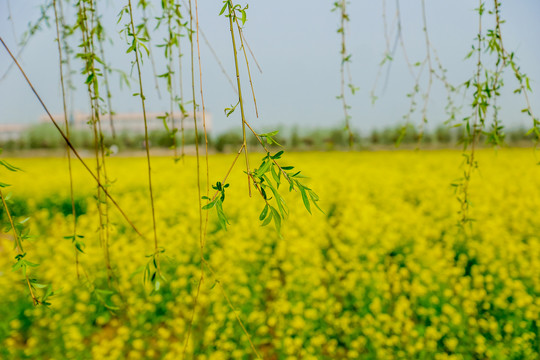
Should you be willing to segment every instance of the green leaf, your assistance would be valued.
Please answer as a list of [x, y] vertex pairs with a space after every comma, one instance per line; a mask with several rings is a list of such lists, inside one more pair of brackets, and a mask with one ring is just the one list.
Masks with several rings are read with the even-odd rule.
[[301, 194], [304, 205], [309, 213], [311, 214], [310, 203], [306, 193], [306, 191], [302, 185], [297, 181], [296, 182], [297, 184]]
[[267, 133], [259, 134], [260, 137], [271, 137], [277, 135], [279, 132], [279, 130], [278, 130], [271, 132]]
[[227, 219], [223, 210], [222, 203], [222, 201], [218, 198], [216, 202], [216, 209], [219, 223], [222, 229], [227, 230], [227, 224], [229, 224], [228, 220]]
[[85, 246], [85, 244], [81, 242], [77, 241], [76, 240], [75, 245], [76, 249], [80, 252], [84, 254], [84, 250], [83, 249]]
[[3, 160], [0, 160], [0, 165], [4, 166], [7, 170], [14, 172], [18, 171], [22, 171], [23, 170], [19, 168], [14, 166]]
[[245, 10], [241, 10], [241, 15], [242, 13], [241, 20], [243, 25], [244, 25], [247, 19], [247, 16]]
[[318, 200], [319, 202], [319, 198], [318, 195], [311, 190], [308, 190], [308, 192], [310, 196], [312, 202], [316, 207], [319, 211], [325, 215], [327, 215], [319, 206], [317, 203]]
[[282, 154], [285, 152], [282, 150], [280, 151], [274, 155], [270, 157], [273, 159], [280, 159]]
[[261, 186], [260, 188], [262, 196], [265, 200], [269, 200], [269, 199], [265, 190], [264, 186]]
[[271, 185], [266, 176], [264, 176], [265, 180], [269, 183], [269, 186], [274, 195], [279, 210], [283, 218], [286, 218], [287, 212], [285, 207], [284, 206], [284, 201], [283, 199], [275, 187]]
[[50, 285], [44, 284], [43, 284], [32, 282], [32, 286], [36, 287], [37, 288], [45, 288], [49, 286]]
[[319, 197], [313, 190], [309, 189], [308, 192], [311, 198], [314, 202], [319, 201]]
[[281, 172], [277, 173], [274, 166], [271, 167], [271, 172], [272, 176], [276, 182], [277, 186], [278, 189], [280, 185], [280, 178]]
[[282, 145], [276, 141], [273, 137], [269, 136], [267, 138], [266, 136], [266, 141], [267, 141], [269, 145], [275, 144], [276, 145], [282, 147]]
[[268, 205], [265, 205], [265, 206], [261, 213], [259, 217], [259, 220], [263, 221], [262, 220], [267, 216], [269, 208]]
[[210, 202], [202, 207], [202, 210], [207, 210], [212, 208], [216, 204], [216, 200], [215, 200], [211, 202]]
[[267, 172], [272, 164], [270, 161], [266, 161], [268, 162], [263, 162], [257, 171], [256, 174], [257, 177], [260, 177]]
[[281, 218], [279, 214], [276, 209], [272, 207], [271, 210], [272, 212], [272, 216], [274, 220], [274, 223], [276, 230], [281, 237]]
[[162, 117], [164, 128], [166, 129], [167, 133], [170, 133], [170, 131], [169, 127], [167, 123], [168, 113], [166, 113], [166, 115]]
[[265, 226], [269, 224], [272, 220], [273, 216], [273, 212], [270, 212], [266, 218], [262, 223], [261, 226]]
[[223, 7], [222, 7], [220, 12], [219, 15], [220, 16], [224, 13], [227, 8], [228, 5], [228, 1], [224, 1], [224, 3]]
[[46, 288], [44, 295], [42, 297], [42, 303], [45, 305], [50, 305], [50, 303], [47, 303], [45, 302], [47, 298], [55, 294], [52, 289], [52, 286], [48, 285]]
[[22, 261], [20, 261], [16, 262], [12, 267], [12, 270], [13, 272], [18, 270], [18, 269], [22, 267], [23, 263]]
[[133, 43], [126, 51], [126, 53], [129, 53], [133, 51], [136, 47], [135, 43]]
[[85, 84], [87, 84], [91, 83], [94, 78], [95, 75], [93, 74], [95, 73], [91, 73], [87, 78], [85, 82]]

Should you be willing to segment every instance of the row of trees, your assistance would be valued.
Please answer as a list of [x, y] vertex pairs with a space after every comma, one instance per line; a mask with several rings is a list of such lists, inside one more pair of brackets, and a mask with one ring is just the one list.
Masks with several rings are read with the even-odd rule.
[[[402, 144], [423, 147], [435, 146], [440, 147], [455, 147], [463, 142], [463, 131], [458, 128], [454, 128], [441, 125], [432, 130], [426, 130], [422, 133], [416, 128], [412, 126], [392, 125], [366, 133], [355, 132], [356, 148], [361, 149], [368, 149], [372, 147], [385, 146], [393, 147]], [[297, 150], [339, 150], [349, 148], [349, 137], [342, 127], [326, 128], [300, 129], [295, 127], [290, 129], [284, 129], [275, 136], [276, 141], [290, 149]], [[38, 149], [63, 149], [65, 145], [64, 141], [52, 125], [42, 124], [33, 126], [18, 139], [0, 141], [0, 147], [8, 151]], [[215, 152], [228, 152], [235, 151], [243, 142], [242, 136], [236, 131], [230, 130], [213, 136], [209, 133], [208, 140], [209, 145]], [[120, 132], [113, 138], [105, 134], [105, 143], [109, 148], [115, 145], [118, 150], [135, 150], [144, 149], [144, 135], [131, 132]], [[529, 144], [533, 139], [533, 134], [527, 134], [525, 128], [509, 128], [503, 133], [504, 144], [508, 146], [519, 146], [525, 142]], [[155, 148], [169, 148], [174, 145], [172, 137], [164, 130], [154, 130], [149, 133], [150, 147]], [[82, 149], [92, 149], [94, 145], [93, 133], [89, 130], [85, 131], [78, 130], [71, 133], [71, 139], [74, 145]], [[195, 136], [193, 132], [187, 131], [184, 139], [186, 145], [195, 145]], [[253, 138], [248, 141], [249, 145], [257, 146], [257, 139]], [[487, 139], [485, 134], [480, 136], [480, 144], [484, 143]], [[199, 133], [199, 145], [204, 141], [204, 137]], [[181, 142], [179, 133], [176, 142]]]

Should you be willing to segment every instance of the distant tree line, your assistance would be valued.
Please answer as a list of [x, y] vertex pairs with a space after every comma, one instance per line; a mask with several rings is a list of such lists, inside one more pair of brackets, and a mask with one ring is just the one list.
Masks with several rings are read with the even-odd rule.
[[[458, 147], [463, 137], [462, 128], [450, 127], [441, 125], [432, 130], [427, 130], [422, 133], [415, 127], [391, 126], [380, 129], [374, 129], [370, 132], [365, 134], [354, 132], [355, 146], [358, 150], [401, 146], [399, 145], [429, 147], [451, 148]], [[289, 129], [283, 129], [274, 137], [278, 142], [292, 150], [304, 151], [313, 150], [340, 150], [348, 148], [348, 136], [341, 127], [328, 128], [301, 129], [294, 127]], [[0, 141], [0, 147], [8, 151], [39, 149], [61, 149], [65, 147], [65, 143], [53, 126], [48, 124], [33, 125], [17, 139]], [[216, 152], [228, 152], [237, 151], [242, 143], [242, 136], [238, 132], [231, 130], [208, 137], [210, 149]], [[121, 132], [114, 138], [105, 134], [105, 145], [109, 147], [115, 144], [119, 151], [144, 149], [144, 135], [130, 132]], [[504, 143], [509, 146], [518, 146], [529, 145], [533, 143], [533, 135], [526, 135], [526, 128], [512, 128], [504, 130]], [[90, 130], [71, 131], [70, 137], [76, 148], [85, 149], [94, 149], [93, 135]], [[156, 130], [149, 133], [150, 147], [155, 148], [167, 148], [172, 146], [173, 140], [166, 131]], [[194, 145], [195, 141], [194, 132], [187, 130], [184, 137], [186, 146]], [[254, 147], [257, 143], [257, 139], [253, 137], [248, 142]], [[204, 139], [202, 133], [198, 142], [202, 143]], [[177, 133], [177, 144], [182, 141]], [[481, 143], [486, 141], [481, 136]]]

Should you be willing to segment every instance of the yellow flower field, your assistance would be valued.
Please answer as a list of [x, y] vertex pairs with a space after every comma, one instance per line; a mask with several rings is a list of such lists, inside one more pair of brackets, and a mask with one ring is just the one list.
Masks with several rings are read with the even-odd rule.
[[[460, 151], [414, 151], [284, 154], [283, 164], [293, 164], [307, 176], [306, 184], [318, 194], [324, 214], [312, 208], [312, 216], [305, 210], [299, 193], [285, 194], [291, 212], [278, 235], [272, 224], [262, 228], [258, 217], [265, 204], [257, 193], [250, 198], [241, 160], [229, 176], [224, 209], [229, 220], [228, 231], [220, 230], [214, 210], [209, 211], [205, 255], [212, 271], [206, 266], [185, 359], [252, 359], [257, 358], [236, 316], [242, 321], [259, 355], [265, 359], [539, 359], [540, 351], [540, 167], [532, 149], [481, 150], [478, 155], [479, 167], [472, 177], [470, 192], [472, 225], [459, 228], [459, 204], [451, 184], [462, 175]], [[79, 279], [75, 262], [76, 250], [68, 236], [73, 235], [67, 159], [12, 159], [8, 161], [25, 172], [0, 171], [1, 181], [13, 185], [1, 190], [12, 193], [8, 204], [18, 221], [27, 217], [31, 238], [25, 242], [26, 259], [41, 266], [28, 268], [31, 277], [54, 288], [50, 307], [34, 306], [21, 272], [12, 272], [16, 254], [11, 233], [2, 233], [0, 240], [0, 358], [15, 359], [181, 359], [200, 275], [199, 220], [195, 158], [175, 164], [171, 158], [152, 158], [159, 245], [164, 248], [161, 267], [167, 281], [154, 293], [137, 270], [146, 264], [154, 250], [145, 158], [110, 158], [107, 162], [111, 193], [146, 239], [139, 237], [111, 205], [109, 212], [110, 257], [113, 276], [108, 280], [104, 246], [100, 246], [95, 184], [79, 163], [74, 163], [75, 195], [78, 215], [77, 228], [85, 247], [79, 257]], [[232, 161], [233, 155], [210, 156], [210, 182], [221, 181]], [[257, 164], [263, 154], [252, 154], [251, 164]], [[6, 214], [2, 211], [2, 225], [8, 226]], [[93, 168], [96, 160], [86, 159]]]

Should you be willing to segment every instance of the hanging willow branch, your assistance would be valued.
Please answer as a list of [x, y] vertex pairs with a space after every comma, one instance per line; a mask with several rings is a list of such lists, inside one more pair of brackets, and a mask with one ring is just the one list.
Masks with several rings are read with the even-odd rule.
[[141, 63], [141, 59], [143, 48], [147, 55], [150, 54], [146, 43], [147, 39], [140, 36], [141, 27], [136, 31], [134, 23], [132, 3], [131, 0], [128, 0], [128, 5], [126, 5], [120, 15], [120, 20], [123, 13], [128, 13], [130, 22], [126, 23], [125, 31], [128, 37], [131, 38], [131, 45], [126, 52], [133, 52], [135, 57], [135, 62], [138, 76], [139, 92], [133, 95], [140, 97], [143, 115], [145, 147], [147, 164], [148, 184], [154, 241], [154, 252], [151, 257], [151, 263], [154, 266], [153, 273], [150, 277], [155, 290], [159, 290], [161, 282], [164, 278], [161, 272], [159, 255], [164, 251], [158, 246], [158, 241], [155, 210], [152, 180], [151, 162], [150, 157], [147, 116], [142, 78]]
[[348, 1], [346, 0], [335, 1], [333, 11], [339, 12], [340, 20], [340, 26], [337, 31], [341, 36], [341, 44], [340, 53], [341, 57], [340, 70], [340, 95], [336, 98], [341, 100], [342, 104], [345, 122], [345, 130], [347, 131], [348, 135], [349, 148], [352, 149], [354, 142], [354, 136], [352, 131], [350, 122], [352, 117], [349, 113], [351, 106], [347, 103], [346, 94], [346, 86], [350, 91], [353, 96], [358, 89], [358, 88], [353, 85], [350, 69], [350, 64], [352, 55], [347, 52], [347, 25], [350, 20], [347, 8]]
[[[79, 266], [79, 252], [83, 253], [84, 243], [82, 240], [82, 235], [77, 235], [77, 216], [74, 197], [74, 190], [72, 169], [71, 152], [68, 145], [66, 143], [66, 148], [68, 160], [70, 199], [72, 211], [73, 223], [73, 231], [71, 235], [65, 238], [71, 239], [74, 246], [75, 252], [76, 273], [78, 278], [80, 277]], [[66, 135], [69, 139], [70, 135], [69, 130], [69, 125], [66, 98], [63, 63], [62, 38], [64, 32], [60, 32], [60, 26], [59, 24], [62, 20], [58, 13], [57, 4], [56, 0], [54, 0], [53, 4], [55, 15], [55, 20], [59, 61], [59, 68], [62, 96], [62, 101], [64, 113], [64, 124], [66, 131]]]

